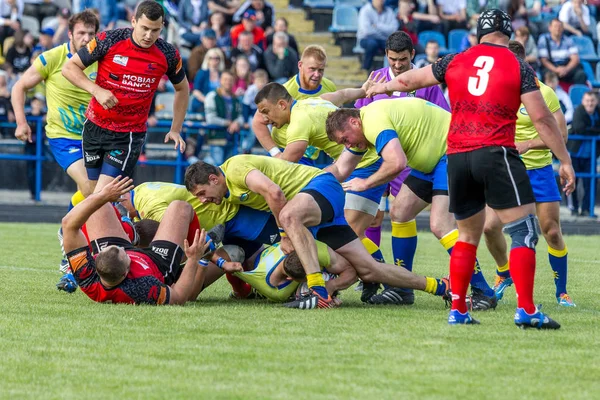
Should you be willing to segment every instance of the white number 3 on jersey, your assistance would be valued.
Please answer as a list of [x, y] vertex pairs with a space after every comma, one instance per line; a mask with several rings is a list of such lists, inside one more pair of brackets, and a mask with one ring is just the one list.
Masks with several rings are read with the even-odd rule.
[[475, 67], [480, 68], [477, 72], [477, 77], [469, 77], [468, 84], [468, 91], [474, 96], [480, 96], [484, 94], [487, 88], [489, 80], [489, 73], [493, 67], [494, 63], [494, 58], [487, 56], [479, 56], [475, 61], [473, 65]]

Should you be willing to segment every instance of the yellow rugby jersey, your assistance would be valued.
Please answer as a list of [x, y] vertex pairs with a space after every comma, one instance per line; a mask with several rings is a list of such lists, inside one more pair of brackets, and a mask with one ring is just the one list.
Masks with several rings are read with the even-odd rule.
[[267, 156], [247, 155], [238, 155], [230, 158], [223, 163], [220, 168], [224, 173], [228, 190], [226, 197], [227, 202], [244, 205], [251, 208], [264, 211], [270, 211], [266, 201], [261, 195], [251, 191], [246, 184], [246, 177], [253, 170], [258, 170], [279, 186], [288, 200], [292, 198], [297, 194], [315, 177], [326, 173], [316, 168], [290, 162]]
[[[72, 57], [69, 46], [69, 42], [42, 53], [33, 63], [34, 67], [44, 80], [46, 85], [47, 117], [46, 134], [48, 138], [63, 138], [80, 140], [85, 120], [85, 112], [92, 96], [84, 90], [71, 84], [62, 74], [62, 67], [67, 60]], [[97, 74], [97, 63], [94, 63], [83, 71], [90, 80], [95, 81]]]
[[215, 225], [224, 224], [235, 216], [239, 210], [239, 206], [224, 201], [220, 206], [212, 203], [203, 204], [183, 186], [171, 183], [155, 182], [148, 182], [139, 185], [132, 190], [131, 195], [131, 201], [142, 219], [151, 219], [160, 222], [169, 204], [176, 200], [186, 201], [194, 208], [202, 228], [206, 230], [212, 229]]
[[[250, 271], [238, 272], [233, 274], [249, 284], [261, 294], [274, 302], [285, 302], [296, 290], [300, 282], [288, 281], [277, 287], [271, 285], [269, 281], [272, 273], [275, 269], [286, 257], [280, 247], [280, 243], [276, 243], [262, 251], [256, 260], [254, 269]], [[327, 245], [316, 240], [317, 245], [319, 265], [323, 268], [327, 268], [331, 263]]]
[[291, 96], [296, 100], [300, 100], [309, 98], [313, 97], [317, 97], [325, 93], [335, 92], [337, 89], [335, 84], [327, 78], [323, 77], [321, 83], [317, 88], [313, 90], [309, 90], [303, 89], [300, 86], [299, 74], [297, 74], [291, 78], [283, 85]]
[[[421, 172], [426, 173], [431, 172], [442, 156], [446, 154], [447, 144], [447, 138], [451, 117], [449, 112], [431, 102], [416, 98], [407, 98], [383, 100], [376, 101], [360, 109], [363, 131], [369, 144], [368, 149], [373, 148], [378, 154], [388, 142], [395, 137], [399, 139], [408, 161], [408, 166]], [[354, 152], [360, 152], [360, 149], [353, 149]]]
[[[521, 142], [534, 139], [539, 136], [523, 104], [521, 104], [517, 114], [515, 142]], [[548, 149], [533, 149], [521, 155], [522, 160], [528, 170], [533, 169], [538, 169], [546, 166], [552, 164], [552, 152]], [[551, 112], [553, 113], [560, 109], [560, 104], [558, 98], [553, 89], [540, 82], [540, 90], [546, 104]]]
[[[298, 141], [305, 141], [311, 146], [323, 151], [336, 161], [344, 150], [344, 146], [329, 140], [326, 130], [326, 121], [329, 114], [338, 108], [332, 103], [320, 98], [311, 98], [294, 102], [291, 111], [291, 118], [289, 123], [285, 132], [286, 141], [286, 145]], [[376, 162], [379, 157], [373, 149], [369, 149], [357, 167], [358, 168], [364, 168]]]

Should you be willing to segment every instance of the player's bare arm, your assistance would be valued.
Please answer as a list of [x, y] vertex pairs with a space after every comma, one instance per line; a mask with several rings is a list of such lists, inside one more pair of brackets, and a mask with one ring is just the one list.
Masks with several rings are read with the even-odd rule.
[[557, 122], [544, 101], [540, 91], [537, 90], [521, 95], [521, 100], [527, 111], [540, 137], [547, 146], [559, 160], [561, 164], [559, 169], [559, 173], [564, 192], [568, 194], [572, 193], [575, 188], [575, 174], [572, 165], [570, 156], [566, 148], [563, 136], [559, 130]]
[[345, 150], [335, 162], [324, 169], [324, 170], [333, 174], [340, 183], [346, 180], [355, 169], [360, 162], [364, 154], [355, 154], [351, 151]]
[[98, 210], [106, 203], [118, 201], [121, 196], [133, 189], [133, 180], [127, 177], [123, 178], [119, 176], [102, 188], [102, 190], [89, 196], [83, 201], [71, 210], [62, 220], [62, 224], [64, 247], [66, 253], [76, 249], [87, 245], [87, 241], [80, 230], [92, 214]]
[[386, 75], [373, 72], [372, 71], [369, 77], [360, 88], [353, 88], [341, 89], [334, 92], [324, 94], [320, 96], [323, 100], [329, 101], [339, 107], [343, 106], [345, 104], [350, 103], [362, 98], [366, 97], [368, 90], [377, 83], [384, 83], [386, 79]]
[[330, 265], [326, 267], [327, 271], [338, 276], [336, 279], [331, 279], [326, 282], [326, 287], [329, 293], [333, 293], [338, 290], [344, 290], [350, 287], [359, 279], [355, 269], [352, 266], [345, 258], [338, 254], [330, 248], [327, 249], [330, 257], [331, 263]]
[[256, 137], [263, 148], [268, 151], [270, 155], [277, 158], [281, 158], [281, 152], [279, 148], [272, 138], [267, 125], [268, 123], [263, 115], [258, 112], [254, 116], [252, 122], [252, 129]]
[[173, 104], [173, 111], [174, 109], [172, 124], [169, 132], [165, 137], [164, 142], [166, 143], [170, 140], [175, 141], [175, 150], [179, 147], [179, 151], [182, 153], [185, 151], [186, 143], [181, 137], [180, 132], [181, 132], [187, 109], [189, 100], [189, 84], [186, 77], [182, 81], [174, 85], [175, 89], [175, 94]]
[[303, 156], [308, 146], [308, 142], [303, 140], [297, 141], [287, 144], [283, 152], [279, 158], [292, 162], [298, 162]]
[[409, 92], [418, 89], [435, 85], [441, 83], [434, 77], [431, 65], [428, 66], [421, 68], [415, 68], [401, 74], [392, 80], [387, 82], [377, 83], [368, 89], [367, 93], [367, 97], [372, 97], [378, 94], [386, 93], [389, 95], [396, 91], [405, 92]]
[[[548, 148], [541, 138], [537, 137], [534, 139], [522, 142], [517, 142], [516, 145], [520, 155], [530, 150], [547, 149]], [[564, 114], [561, 109], [560, 109], [552, 113], [557, 123], [565, 144], [567, 143], [568, 139], [568, 133], [566, 121]]]
[[32, 142], [31, 133], [32, 135], [31, 129], [27, 122], [24, 109], [25, 98], [27, 91], [33, 88], [44, 80], [43, 79], [33, 64], [27, 69], [13, 87], [11, 93], [11, 102], [14, 112], [17, 125], [15, 132], [15, 137], [22, 141]]
[[63, 76], [74, 85], [86, 91], [92, 95], [104, 109], [109, 109], [115, 106], [118, 102], [117, 98], [109, 91], [102, 88], [86, 76], [84, 72], [86, 68], [82, 62], [80, 57], [78, 54], [74, 54], [63, 66], [62, 71]]
[[383, 184], [391, 181], [403, 170], [407, 167], [407, 159], [398, 139], [397, 138], [389, 141], [382, 150], [380, 154], [383, 160], [382, 164], [377, 172], [373, 174], [366, 179], [356, 178], [341, 184], [345, 191], [363, 191]]
[[279, 186], [272, 181], [260, 171], [255, 169], [250, 172], [246, 177], [246, 186], [253, 192], [259, 194], [264, 197], [276, 220], [279, 221], [279, 216], [280, 212], [286, 204], [287, 202], [285, 195]]
[[187, 260], [180, 277], [174, 285], [170, 286], [170, 299], [169, 304], [176, 304], [181, 305], [186, 303], [190, 298], [195, 286], [195, 279], [204, 280], [204, 274], [197, 274], [198, 262], [205, 253], [209, 246], [209, 243], [206, 243], [206, 233], [203, 228], [202, 231], [196, 230], [195, 237], [191, 245], [186, 238], [184, 241], [184, 250]]

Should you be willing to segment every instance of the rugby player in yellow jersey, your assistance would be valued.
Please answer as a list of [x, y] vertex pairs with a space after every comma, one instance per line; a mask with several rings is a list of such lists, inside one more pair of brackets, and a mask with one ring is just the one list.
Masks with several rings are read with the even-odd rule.
[[[536, 212], [542, 232], [548, 245], [548, 253], [550, 265], [553, 271], [556, 289], [556, 296], [559, 306], [574, 307], [574, 303], [567, 292], [567, 257], [568, 251], [561, 232], [559, 214], [561, 196], [557, 185], [552, 166], [552, 153], [540, 138], [532, 122], [523, 105], [521, 105], [517, 117], [515, 138], [517, 149], [526, 167], [536, 201]], [[497, 273], [496, 282], [494, 286], [498, 299], [502, 298], [505, 289], [513, 283], [509, 273], [506, 241], [502, 231], [502, 223], [493, 210], [486, 206], [486, 220], [484, 229], [486, 244], [497, 264]], [[548, 107], [555, 119], [566, 143], [568, 138], [566, 121], [557, 96], [551, 88], [540, 82], [540, 89], [543, 97]], [[520, 42], [510, 41], [509, 48], [518, 58], [525, 59], [525, 50]]]
[[[45, 131], [51, 151], [56, 161], [77, 184], [78, 191], [72, 196], [69, 210], [92, 192], [84, 165], [83, 159], [81, 135], [86, 111], [91, 95], [73, 85], [62, 76], [62, 67], [67, 60], [94, 37], [99, 28], [99, 21], [92, 11], [87, 10], [73, 15], [69, 18], [68, 42], [42, 53], [23, 74], [13, 87], [11, 95], [11, 100], [17, 123], [15, 134], [17, 139], [32, 142], [32, 131], [27, 122], [24, 109], [26, 92], [45, 81], [47, 106], [47, 123]], [[89, 80], [95, 80], [97, 73], [97, 64], [93, 64], [84, 71]], [[61, 280], [73, 278], [68, 273], [68, 261], [63, 257], [60, 269], [66, 273]], [[62, 233], [59, 229], [59, 238], [62, 247]], [[59, 282], [59, 289], [66, 287]]]
[[240, 155], [229, 158], [220, 168], [203, 162], [195, 163], [186, 169], [185, 180], [186, 188], [202, 202], [220, 204], [224, 201], [266, 211], [270, 209], [298, 255], [305, 270], [310, 291], [308, 295], [285, 305], [292, 308], [329, 308], [334, 304], [327, 291], [319, 267], [315, 237], [326, 244], [351, 263], [361, 279], [370, 282], [381, 282], [396, 286], [417, 289], [440, 295], [446, 292], [446, 281], [417, 276], [404, 269], [377, 262], [369, 254], [345, 220], [344, 211], [345, 194], [340, 184], [333, 175], [315, 168], [265, 156]]
[[[327, 61], [327, 57], [324, 48], [318, 45], [310, 45], [305, 48], [298, 63], [299, 73], [294, 76], [283, 85], [291, 96], [295, 99], [298, 100], [321, 96], [323, 94], [336, 91], [335, 83], [324, 77], [324, 73]], [[257, 138], [263, 147], [268, 151], [271, 156], [279, 157], [281, 151], [275, 142], [271, 137], [268, 127], [269, 121], [266, 120], [258, 113], [253, 117], [252, 128]], [[302, 163], [309, 165], [314, 165], [314, 160], [318, 157], [319, 153], [316, 149], [309, 147], [306, 152], [305, 157], [302, 158]]]
[[[411, 171], [393, 202], [390, 214], [394, 231], [392, 246], [396, 264], [412, 271], [417, 242], [415, 217], [431, 203], [430, 229], [450, 254], [458, 238], [454, 217], [448, 210], [448, 188], [446, 168], [446, 140], [451, 117], [449, 112], [433, 103], [417, 98], [380, 100], [360, 109], [340, 109], [329, 115], [327, 122], [327, 133], [330, 139], [345, 146], [349, 151], [344, 152], [335, 164], [327, 168], [339, 178], [345, 180], [369, 152], [374, 150], [382, 157], [383, 161], [378, 171], [365, 178], [360, 177], [346, 181], [342, 185], [346, 191], [359, 191], [369, 190], [392, 180], [408, 165]], [[473, 290], [471, 298], [473, 309], [483, 310], [496, 307], [497, 302], [493, 289], [488, 286], [476, 263], [471, 285]], [[399, 288], [388, 288], [374, 299], [374, 303], [414, 304], [414, 294], [410, 291]], [[362, 294], [370, 301], [369, 291], [374, 295], [378, 289], [375, 285], [366, 285]]]

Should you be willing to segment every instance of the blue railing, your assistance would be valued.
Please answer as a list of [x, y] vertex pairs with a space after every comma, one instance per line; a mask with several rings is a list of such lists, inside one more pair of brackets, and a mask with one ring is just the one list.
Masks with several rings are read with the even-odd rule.
[[[43, 127], [42, 117], [26, 117], [31, 126], [35, 122], [36, 128], [34, 133], [36, 140], [36, 151], [35, 155], [16, 154], [8, 153], [0, 153], [0, 160], [27, 161], [35, 161], [35, 192], [34, 197], [36, 201], [41, 201], [42, 177], [42, 163], [49, 160], [43, 154], [44, 141], [45, 137], [42, 127]], [[139, 165], [165, 166], [174, 167], [175, 169], [173, 182], [180, 184], [183, 183], [183, 178], [185, 169], [188, 165], [187, 161], [181, 153], [177, 151], [175, 160], [147, 160], [138, 162]], [[224, 131], [223, 126], [210, 125], [196, 121], [185, 121], [183, 127], [181, 134], [184, 141], [190, 134], [199, 133], [201, 130]], [[148, 130], [148, 135], [161, 133], [166, 134], [171, 126], [171, 121], [167, 120], [159, 120], [156, 126]], [[237, 154], [239, 145], [239, 134], [233, 135], [233, 155]], [[16, 128], [16, 124], [9, 122], [0, 122], [0, 127], [7, 128]]]
[[591, 178], [590, 187], [590, 192], [589, 217], [595, 217], [596, 186], [596, 181], [599, 177], [600, 179], [600, 175], [597, 171], [597, 159], [598, 155], [596, 149], [597, 144], [600, 140], [600, 136], [589, 136], [573, 135], [569, 135], [569, 140], [586, 141], [591, 141], [590, 167], [589, 172], [583, 173], [576, 173], [577, 177], [586, 178]]

